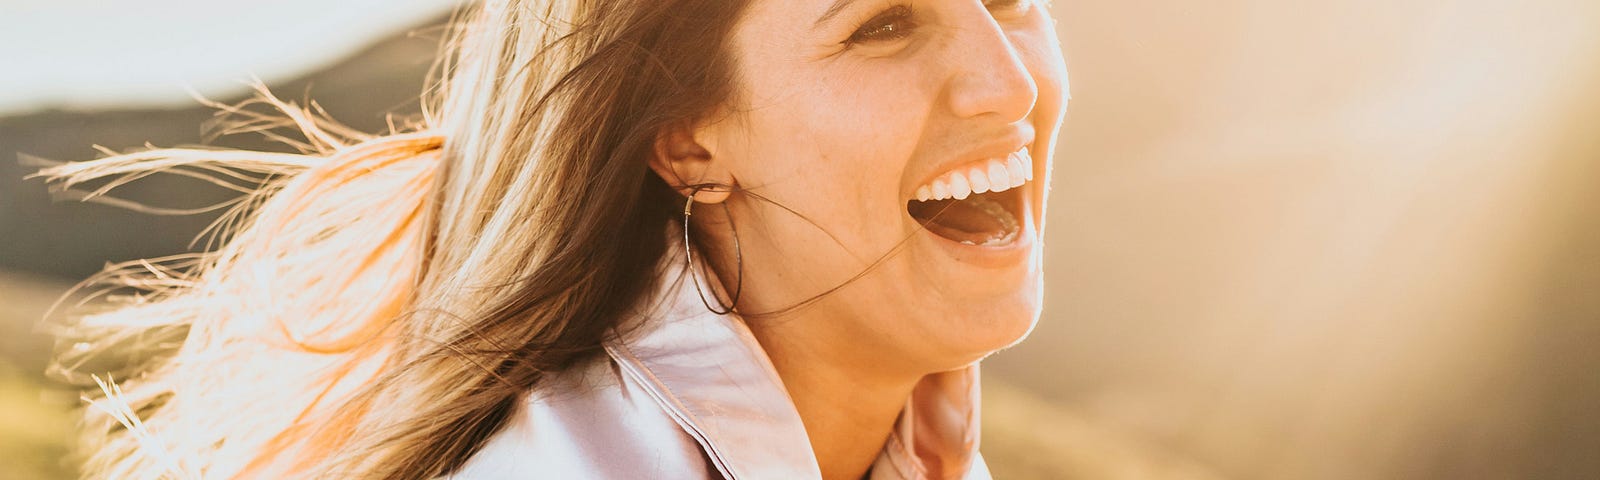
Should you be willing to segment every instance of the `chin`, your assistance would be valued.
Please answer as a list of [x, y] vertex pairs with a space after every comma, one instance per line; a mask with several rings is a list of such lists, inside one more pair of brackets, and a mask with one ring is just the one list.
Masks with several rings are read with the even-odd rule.
[[981, 360], [992, 354], [1018, 344], [1029, 335], [1040, 317], [1042, 302], [1042, 279], [1036, 274], [1024, 286], [990, 302], [978, 302], [952, 306], [952, 314], [944, 317], [957, 321], [955, 325], [941, 324], [948, 327], [941, 332], [946, 344], [948, 361], [939, 363], [944, 370], [960, 368]]
[[[920, 191], [907, 205], [906, 224], [913, 237], [907, 258], [912, 266], [908, 284], [917, 284], [920, 317], [927, 320], [925, 342], [933, 352], [933, 364], [940, 369], [957, 369], [1025, 340], [1041, 315], [1043, 284], [1043, 240], [1039, 229], [1037, 197], [1043, 196], [1029, 188], [1033, 186], [1031, 175], [1005, 183], [1006, 188], [985, 188], [970, 193], [964, 190], [951, 198], [940, 182], [930, 195]], [[1024, 149], [1014, 156], [1031, 170], [1031, 162]]]

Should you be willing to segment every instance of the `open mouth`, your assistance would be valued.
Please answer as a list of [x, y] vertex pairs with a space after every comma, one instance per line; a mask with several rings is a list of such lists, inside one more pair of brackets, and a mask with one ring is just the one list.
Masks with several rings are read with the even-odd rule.
[[978, 246], [1005, 246], [1016, 241], [1022, 226], [1021, 216], [1023, 196], [1021, 186], [1032, 180], [1032, 162], [1027, 149], [1023, 148], [1002, 159], [990, 159], [977, 164], [961, 167], [946, 173], [916, 190], [916, 198], [908, 202], [907, 212], [933, 234], [962, 244]]

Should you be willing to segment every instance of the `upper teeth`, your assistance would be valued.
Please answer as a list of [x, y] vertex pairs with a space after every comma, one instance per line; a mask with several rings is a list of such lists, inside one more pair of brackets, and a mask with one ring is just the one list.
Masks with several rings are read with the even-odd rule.
[[951, 199], [964, 199], [973, 194], [988, 192], [1001, 192], [1021, 185], [1033, 179], [1032, 159], [1026, 147], [1003, 158], [993, 158], [979, 163], [963, 166], [939, 176], [929, 183], [918, 187], [915, 192], [916, 199], [921, 201]]

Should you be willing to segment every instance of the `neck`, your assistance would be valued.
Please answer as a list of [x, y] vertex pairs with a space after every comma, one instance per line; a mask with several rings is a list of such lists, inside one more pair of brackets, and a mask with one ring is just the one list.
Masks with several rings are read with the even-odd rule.
[[786, 320], [763, 327], [752, 326], [752, 330], [772, 361], [801, 418], [825, 480], [855, 480], [863, 478], [880, 453], [921, 374], [890, 374], [869, 366], [883, 365], [847, 348], [849, 341], [814, 341], [815, 329], [793, 328], [809, 322]]

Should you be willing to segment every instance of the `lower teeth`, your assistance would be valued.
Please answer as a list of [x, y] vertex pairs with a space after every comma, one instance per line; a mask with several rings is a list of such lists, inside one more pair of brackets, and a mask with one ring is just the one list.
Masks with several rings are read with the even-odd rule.
[[961, 200], [947, 199], [924, 201], [912, 201], [907, 204], [908, 213], [933, 234], [964, 245], [993, 247], [1006, 245], [1015, 242], [1019, 236], [1021, 220], [1017, 215], [1004, 206], [1018, 200], [1012, 192], [975, 194]]
[[991, 235], [980, 243], [972, 240], [960, 240], [962, 244], [977, 246], [998, 246], [1008, 244], [1015, 240], [1018, 234], [1017, 222], [1011, 213], [1006, 211], [999, 203], [985, 200], [976, 202], [976, 206], [999, 221], [1003, 228]]

